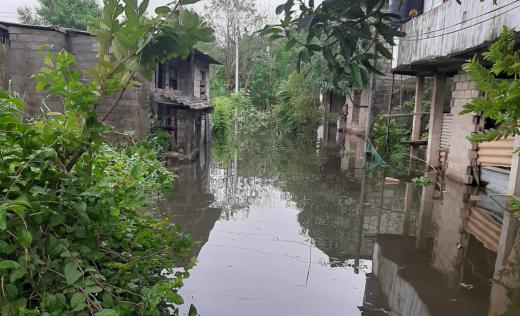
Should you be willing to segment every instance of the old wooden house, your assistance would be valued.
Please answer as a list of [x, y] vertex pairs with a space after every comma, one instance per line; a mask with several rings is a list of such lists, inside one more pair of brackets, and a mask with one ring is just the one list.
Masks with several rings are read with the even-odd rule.
[[[158, 63], [151, 83], [139, 87], [126, 90], [118, 106], [110, 115], [107, 121], [117, 131], [133, 131], [138, 139], [151, 132], [152, 120], [156, 120], [158, 126], [170, 134], [170, 142], [167, 155], [179, 161], [193, 161], [200, 153], [200, 148], [209, 140], [210, 122], [209, 115], [212, 109], [209, 99], [209, 77], [210, 65], [218, 62], [209, 56], [193, 48], [191, 55], [186, 59], [178, 59], [162, 64]], [[46, 54], [66, 50], [75, 56], [78, 70], [86, 70], [95, 64], [97, 60], [95, 48], [96, 38], [87, 32], [59, 27], [28, 25], [6, 22], [0, 22], [0, 44], [4, 47], [0, 53], [0, 88], [6, 89], [9, 87], [23, 96], [28, 106], [27, 112], [31, 115], [37, 114], [41, 108], [41, 103], [46, 93], [37, 93], [35, 89], [36, 81], [30, 77], [37, 73], [43, 65]], [[59, 100], [45, 98], [46, 106], [59, 111]], [[103, 116], [110, 108], [110, 102], [98, 106], [97, 111]], [[145, 90], [144, 86], [151, 87], [151, 91]]]
[[210, 88], [209, 73], [211, 64], [219, 64], [216, 60], [206, 54], [194, 49], [187, 60], [177, 59], [165, 64], [158, 64], [154, 77], [152, 100], [152, 108], [160, 125], [170, 136], [170, 145], [167, 155], [171, 158], [192, 161], [199, 155], [201, 148], [209, 141], [211, 125], [209, 115], [213, 108], [209, 101]]

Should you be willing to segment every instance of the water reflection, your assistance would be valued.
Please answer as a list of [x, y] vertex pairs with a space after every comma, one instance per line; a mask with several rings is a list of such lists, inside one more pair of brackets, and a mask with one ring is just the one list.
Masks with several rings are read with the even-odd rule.
[[496, 275], [497, 229], [499, 222], [494, 214], [478, 206], [471, 188], [446, 181], [442, 199], [433, 186], [421, 188], [409, 182], [385, 184], [383, 180], [363, 171], [363, 140], [357, 136], [345, 137], [340, 146], [317, 142], [301, 143], [268, 134], [247, 140], [233, 148], [220, 147], [215, 160], [210, 163], [206, 160], [180, 170], [176, 192], [165, 201], [163, 208], [174, 215], [175, 220], [200, 243], [193, 253], [198, 256], [198, 262], [181, 293], [188, 303], [195, 303], [201, 315], [439, 315], [501, 315], [506, 304], [494, 304], [508, 292], [494, 284], [491, 301], [491, 279], [507, 281], [513, 279]]

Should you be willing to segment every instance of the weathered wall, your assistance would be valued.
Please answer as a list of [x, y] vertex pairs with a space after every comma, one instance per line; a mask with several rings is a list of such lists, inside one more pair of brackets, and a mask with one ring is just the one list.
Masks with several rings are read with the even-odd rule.
[[[347, 120], [347, 131], [354, 134], [364, 134], [366, 124], [370, 93], [370, 92], [367, 86], [366, 88], [360, 91], [354, 91], [352, 95], [347, 98], [348, 115]], [[391, 61], [386, 59], [380, 60], [379, 69], [385, 75], [381, 76], [377, 76], [375, 91], [376, 95], [374, 111], [374, 117], [383, 112], [386, 112], [391, 96]]]
[[425, 12], [429, 11], [438, 6], [443, 4], [444, 0], [424, 0], [423, 5], [423, 12]]
[[205, 83], [207, 99], [209, 100], [209, 89], [210, 85], [209, 80], [209, 65], [200, 61], [196, 61], [194, 65], [194, 83], [193, 81], [194, 89], [194, 96], [198, 97], [199, 99], [201, 96], [201, 92], [202, 72], [204, 71], [206, 75], [205, 76]]
[[[27, 103], [29, 113], [34, 113], [38, 111], [41, 101], [45, 95], [44, 93], [35, 93], [36, 80], [29, 78], [34, 74], [39, 73], [40, 69], [44, 64], [44, 60], [47, 53], [54, 53], [66, 48], [66, 33], [55, 30], [41, 29], [9, 26], [10, 43], [7, 47], [7, 77], [12, 80], [12, 89], [23, 96]], [[57, 110], [56, 100], [46, 99], [46, 103], [49, 107]]]
[[[76, 67], [81, 70], [86, 70], [94, 65], [97, 59], [94, 47], [97, 39], [87, 34], [49, 28], [38, 28], [9, 25], [10, 43], [6, 48], [6, 77], [12, 80], [12, 89], [23, 96], [28, 106], [28, 113], [33, 114], [38, 112], [46, 94], [45, 92], [39, 93], [35, 92], [36, 81], [29, 77], [39, 72], [44, 63], [45, 56], [49, 53], [55, 53], [65, 49], [75, 56], [77, 62]], [[149, 130], [149, 105], [141, 90], [132, 88], [125, 92], [119, 104], [108, 118], [108, 122], [118, 131], [134, 131], [137, 137], [144, 136]], [[54, 110], [60, 111], [61, 107], [58, 99], [47, 97], [44, 104]], [[100, 116], [104, 115], [114, 102], [114, 98], [108, 98], [98, 108]], [[83, 79], [88, 80], [85, 74]]]
[[470, 143], [466, 138], [476, 131], [476, 127], [473, 114], [459, 115], [465, 105], [475, 98], [479, 96], [479, 91], [476, 87], [474, 82], [469, 79], [467, 74], [462, 71], [454, 77], [453, 82], [451, 106], [452, 122], [449, 153], [448, 160], [448, 168], [445, 175], [458, 182], [470, 184], [473, 180], [470, 167], [476, 163], [476, 146]]
[[462, 1], [462, 5], [454, 1], [448, 1], [417, 17], [404, 24], [401, 29], [407, 36], [400, 39], [395, 58], [397, 67], [419, 62], [425, 62], [442, 59], [460, 53], [470, 51], [497, 38], [505, 25], [520, 29], [520, 8], [517, 0], [502, 0], [495, 6], [492, 1]]

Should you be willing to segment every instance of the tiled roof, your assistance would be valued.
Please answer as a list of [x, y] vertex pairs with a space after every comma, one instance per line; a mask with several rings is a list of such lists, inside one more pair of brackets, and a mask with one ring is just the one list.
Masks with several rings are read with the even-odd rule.
[[197, 111], [203, 111], [208, 112], [212, 111], [213, 107], [209, 102], [196, 97], [186, 95], [179, 90], [173, 90], [155, 89], [153, 96], [153, 100], [158, 103], [173, 105], [173, 106], [187, 108]]

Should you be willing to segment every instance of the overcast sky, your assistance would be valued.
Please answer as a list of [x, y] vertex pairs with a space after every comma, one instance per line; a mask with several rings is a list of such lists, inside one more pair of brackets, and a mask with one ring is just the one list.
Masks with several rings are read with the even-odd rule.
[[[27, 5], [31, 7], [37, 6], [38, 0], [0, 0], [0, 21], [4, 21], [17, 22], [17, 18], [16, 9], [21, 6]], [[260, 9], [265, 12], [268, 11], [273, 12], [277, 5], [278, 5], [286, 1], [284, 0], [255, 0], [258, 4]], [[149, 8], [153, 9], [158, 6], [164, 5], [164, 4], [173, 1], [171, 0], [150, 0]], [[206, 0], [202, 0], [197, 6], [199, 7], [203, 7], [203, 5]]]

